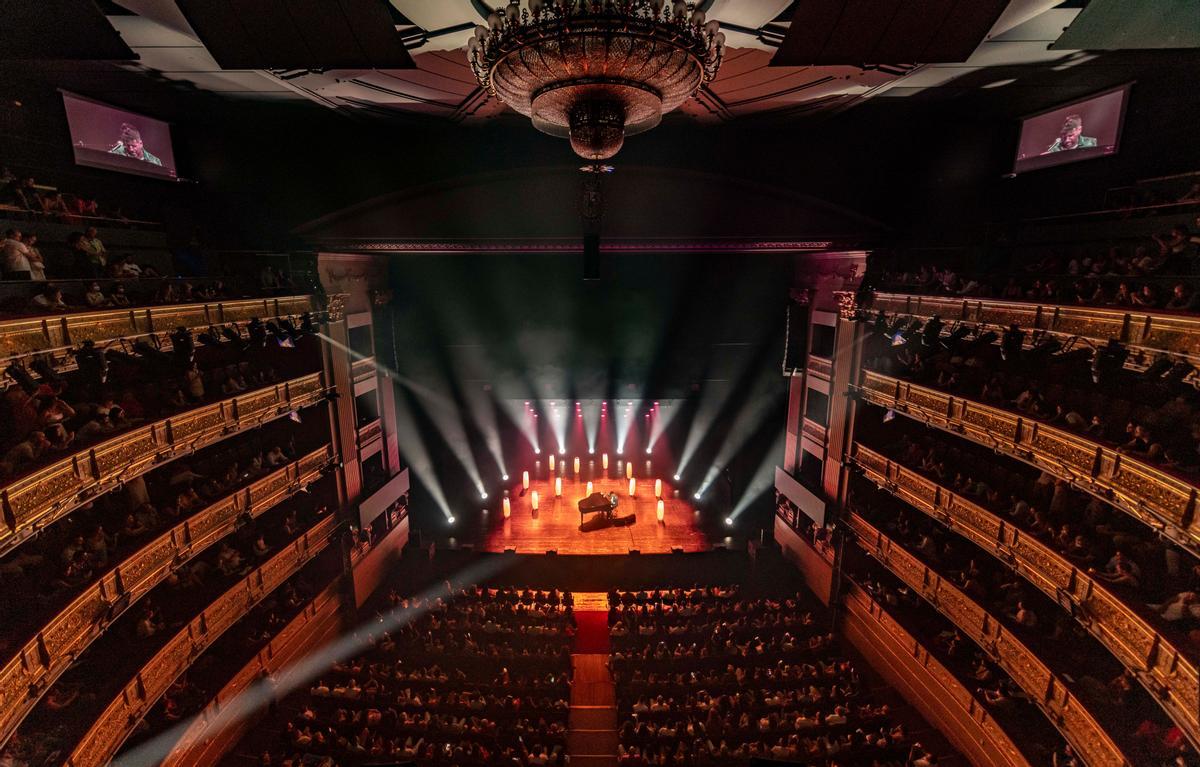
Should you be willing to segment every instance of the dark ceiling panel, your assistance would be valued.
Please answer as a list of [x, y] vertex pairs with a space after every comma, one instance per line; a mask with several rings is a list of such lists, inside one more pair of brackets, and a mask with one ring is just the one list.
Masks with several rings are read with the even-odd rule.
[[798, 4], [788, 32], [771, 62], [772, 66], [806, 66], [814, 64], [816, 59], [826, 47], [832, 32], [843, 12], [845, 0], [805, 0]]
[[401, 40], [384, 0], [337, 0], [364, 55], [364, 65], [379, 69], [415, 68], [415, 64]]
[[136, 60], [137, 56], [124, 42], [93, 0], [27, 0], [0, 4], [3, 9], [2, 30], [0, 34], [0, 60], [64, 59], [69, 60]]
[[915, 57], [927, 47], [937, 34], [942, 22], [952, 11], [958, 0], [913, 0], [905, 3], [902, 11], [894, 16], [884, 37], [871, 53], [867, 63], [880, 64], [913, 63], [927, 63]]
[[216, 61], [225, 69], [247, 69], [266, 68], [260, 63], [263, 56], [254, 39], [239, 19], [230, 0], [176, 0], [178, 6], [193, 29]]
[[850, 60], [859, 63], [879, 63], [877, 59], [862, 55], [864, 51], [874, 51], [883, 39], [893, 19], [905, 4], [905, 0], [845, 0], [844, 11], [834, 27], [826, 45], [813, 64], [843, 64]]
[[353, 69], [371, 68], [358, 53], [360, 44], [337, 1], [333, 0], [289, 0], [294, 16], [305, 19], [309, 21], [297, 31], [318, 60], [336, 63], [328, 68]]
[[403, 69], [415, 66], [396, 29], [383, 0], [176, 0], [187, 19], [217, 62], [225, 69]]
[[303, 65], [299, 62], [314, 61], [315, 57], [305, 44], [300, 30], [304, 29], [307, 19], [295, 17], [290, 8], [293, 4], [290, 0], [228, 0], [238, 20], [267, 62], [277, 62], [251, 68], [319, 68], [316, 64]]
[[789, 30], [771, 63], [775, 66], [840, 65], [955, 62], [966, 60], [983, 39], [1007, 4], [1007, 0], [805, 0], [796, 5]]
[[1008, 0], [958, 0], [940, 28], [938, 33], [924, 51], [908, 60], [924, 63], [962, 62], [968, 59], [998, 19], [1008, 4]]

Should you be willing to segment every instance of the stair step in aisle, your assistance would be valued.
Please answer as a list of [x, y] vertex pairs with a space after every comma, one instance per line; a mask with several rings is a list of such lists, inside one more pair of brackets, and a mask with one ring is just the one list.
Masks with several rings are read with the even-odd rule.
[[[606, 652], [577, 652], [572, 655], [573, 678], [568, 725], [568, 750], [573, 767], [616, 767], [618, 758], [617, 717], [615, 688], [609, 668], [610, 653]], [[576, 647], [580, 649], [607, 648], [607, 603], [604, 595], [576, 594], [574, 598], [579, 633], [576, 637]]]

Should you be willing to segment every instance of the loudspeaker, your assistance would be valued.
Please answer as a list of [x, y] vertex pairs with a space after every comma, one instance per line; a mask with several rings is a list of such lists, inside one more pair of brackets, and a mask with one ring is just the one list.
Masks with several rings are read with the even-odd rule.
[[585, 234], [583, 241], [583, 280], [588, 281], [599, 280], [601, 276], [600, 247], [599, 234]]

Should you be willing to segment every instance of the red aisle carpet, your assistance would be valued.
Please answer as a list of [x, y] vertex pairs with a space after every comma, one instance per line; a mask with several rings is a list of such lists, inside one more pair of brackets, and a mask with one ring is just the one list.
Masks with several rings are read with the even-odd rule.
[[574, 612], [577, 628], [574, 653], [581, 654], [608, 654], [610, 650], [608, 619], [607, 611], [596, 611], [588, 610]]

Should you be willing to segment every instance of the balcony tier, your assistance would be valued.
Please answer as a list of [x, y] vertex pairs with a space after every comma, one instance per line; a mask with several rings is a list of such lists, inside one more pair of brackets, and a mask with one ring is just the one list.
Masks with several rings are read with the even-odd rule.
[[950, 582], [946, 581], [860, 516], [852, 513], [847, 519], [862, 548], [959, 627], [961, 631], [987, 652], [1044, 712], [1089, 767], [1125, 767], [1132, 764], [1089, 712], [1056, 675], [1020, 640], [1001, 625], [999, 621]]
[[91, 498], [148, 471], [165, 462], [216, 443], [230, 434], [256, 427], [289, 411], [301, 409], [317, 402], [326, 392], [322, 373], [313, 373], [184, 412], [131, 430], [14, 480], [0, 490], [4, 524], [0, 526], [0, 556], [41, 529], [57, 521]]
[[321, 476], [322, 470], [335, 459], [329, 444], [285, 466], [196, 513], [132, 554], [78, 596], [35, 635], [0, 671], [0, 745], [7, 740], [40, 699], [69, 666], [120, 615], [183, 564], [232, 532], [246, 515], [256, 518]]
[[251, 609], [330, 545], [338, 528], [336, 516], [327, 516], [217, 599], [172, 638], [137, 674], [91, 726], [65, 763], [69, 767], [101, 767], [108, 764], [140, 721], [179, 676], [184, 673], [197, 656]]
[[853, 447], [852, 459], [863, 471], [866, 478], [998, 558], [1057, 602], [1064, 596], [1074, 604], [1076, 617], [1121, 663], [1134, 672], [1155, 698], [1193, 742], [1200, 742], [1200, 686], [1196, 663], [1125, 603], [1101, 581], [1094, 580], [1053, 549], [1017, 529], [993, 513], [857, 442]]
[[1073, 433], [1007, 411], [867, 370], [857, 391], [865, 400], [971, 440], [1045, 470], [1110, 503], [1194, 553], [1200, 556], [1200, 521], [1196, 517], [1197, 484]]

